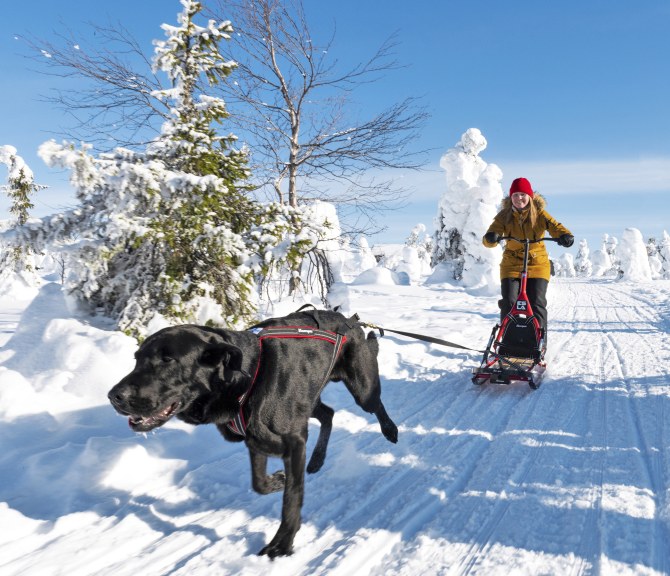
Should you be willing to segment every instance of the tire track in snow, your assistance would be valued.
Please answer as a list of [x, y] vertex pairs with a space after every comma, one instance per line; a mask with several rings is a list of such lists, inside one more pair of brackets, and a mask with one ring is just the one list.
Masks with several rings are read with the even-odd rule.
[[[634, 326], [620, 308], [617, 314], [619, 321], [630, 333], [624, 332], [618, 339], [611, 333], [605, 334], [617, 356], [621, 382], [626, 391], [627, 400], [626, 404], [639, 460], [644, 471], [644, 479], [651, 492], [654, 504], [654, 543], [668, 541], [668, 531], [659, 515], [659, 510], [663, 510], [663, 498], [665, 491], [663, 479], [664, 464], [662, 451], [658, 447], [663, 445], [662, 426], [664, 419], [664, 402], [655, 402], [654, 407], [660, 413], [654, 419], [656, 424], [653, 428], [657, 434], [656, 442], [650, 442], [647, 438], [644, 423], [646, 414], [642, 414], [641, 401], [637, 398], [644, 392], [643, 398], [650, 398], [643, 386], [637, 386], [636, 382], [654, 372], [648, 368], [656, 366], [650, 359], [659, 360], [657, 347], [650, 342], [651, 337], [637, 332], [637, 321]], [[662, 573], [667, 573], [668, 563], [663, 547], [654, 546], [652, 552], [654, 559], [654, 565], [661, 568]], [[632, 369], [628, 369], [628, 355], [624, 354], [625, 349], [634, 351], [636, 361]], [[657, 319], [654, 315], [647, 315], [645, 319], [651, 322]], [[649, 300], [639, 300], [648, 305]], [[635, 306], [637, 317], [639, 306]], [[629, 377], [630, 373], [636, 374], [633, 378]], [[649, 330], [653, 336], [653, 328]]]
[[[574, 565], [574, 574], [593, 570], [600, 571], [599, 560], [602, 552], [605, 548], [604, 539], [599, 536], [604, 514], [602, 504], [604, 496], [602, 487], [606, 468], [606, 450], [598, 450], [595, 455], [598, 463], [591, 462], [591, 470], [588, 484], [590, 488], [588, 496], [588, 512], [584, 518], [581, 530], [580, 545], [582, 560]], [[583, 358], [585, 364], [575, 371], [580, 374], [592, 373], [596, 386], [607, 382], [607, 365], [612, 355], [612, 349], [609, 343], [600, 339], [600, 344], [593, 355], [584, 359], [584, 350], [593, 351], [593, 346], [585, 347], [585, 334], [578, 338], [572, 338], [567, 347], [572, 344], [572, 350], [561, 349], [561, 353], [566, 352], [569, 358]], [[511, 500], [498, 500], [499, 504], [492, 514], [487, 525], [482, 529], [477, 540], [485, 543], [471, 549], [460, 565], [462, 570], [457, 573], [469, 573], [477, 570], [480, 559], [486, 558], [495, 529], [512, 505]], [[594, 403], [593, 409], [597, 414], [600, 425], [595, 428], [601, 431], [599, 437], [593, 438], [592, 443], [604, 447], [609, 446], [608, 435], [608, 418], [607, 395], [601, 395], [601, 400]], [[530, 473], [542, 450], [544, 443], [540, 443], [537, 450], [532, 453], [534, 457], [526, 459], [523, 468], [519, 469], [510, 478], [519, 486], [523, 485]], [[584, 432], [589, 431], [587, 426], [580, 429]], [[574, 303], [575, 293], [570, 296]], [[565, 306], [565, 310], [569, 311], [571, 307]]]
[[[594, 503], [600, 512], [591, 514], [590, 524], [601, 533], [600, 544], [591, 543], [591, 550], [584, 546], [584, 553], [592, 557], [596, 566], [599, 558], [631, 556], [630, 549], [637, 548], [637, 556], [643, 555], [648, 548], [648, 558], [641, 557], [644, 563], [665, 569], [667, 562], [657, 544], [665, 541], [667, 536], [663, 521], [657, 517], [662, 506], [658, 496], [664, 494], [662, 477], [663, 463], [653, 461], [662, 458], [662, 453], [647, 441], [643, 423], [644, 419], [631, 379], [626, 377], [628, 369], [643, 379], [649, 374], [649, 359], [656, 356], [652, 338], [660, 334], [653, 324], [659, 318], [646, 306], [651, 304], [649, 299], [638, 299], [628, 291], [617, 287], [605, 291], [592, 289], [592, 285], [583, 285], [581, 291], [588, 302], [587, 309], [593, 312], [592, 323], [577, 322], [577, 328], [587, 328], [593, 340], [599, 340], [599, 373], [595, 385], [603, 390], [604, 407], [602, 429], [614, 431], [612, 437], [604, 436], [602, 446], [606, 464], [601, 468], [602, 480], [598, 482], [600, 493]], [[654, 504], [653, 522], [644, 524], [645, 530], [636, 530], [632, 536], [625, 512], [614, 513], [613, 506], [626, 506], [625, 500], [626, 490], [633, 491], [635, 496], [647, 498], [652, 495]], [[626, 468], [626, 478], [619, 481], [615, 471], [617, 467]], [[654, 402], [654, 408], [663, 412], [664, 401]], [[654, 426], [656, 433], [662, 441], [662, 427]], [[603, 490], [604, 485], [615, 493], [608, 493]]]
[[[507, 429], [509, 421], [514, 417], [523, 421], [534, 410], [536, 399], [533, 393], [522, 396], [513, 395], [509, 389], [505, 394], [497, 393], [497, 401], [507, 399], [497, 418], [492, 422], [489, 411], [480, 409], [461, 412], [452, 422], [455, 426], [439, 435], [439, 440], [426, 449], [425, 443], [412, 442], [412, 448], [421, 448], [421, 458], [416, 466], [409, 467], [401, 474], [394, 473], [393, 480], [389, 483], [387, 475], [378, 478], [372, 486], [365, 486], [362, 490], [373, 505], [341, 516], [338, 524], [351, 527], [354, 533], [357, 527], [384, 526], [387, 530], [401, 532], [404, 540], [412, 540], [423, 527], [436, 523], [440, 526], [460, 522], [461, 506], [451, 507], [450, 502], [462, 494], [483, 462], [488, 460], [487, 456], [493, 440]], [[447, 470], [433, 469], [432, 473], [422, 462], [441, 461], [444, 453], [448, 454], [448, 458], [462, 463], [455, 474], [449, 474]], [[474, 396], [477, 402], [490, 406], [492, 392], [476, 388], [468, 380], [469, 390], [460, 394]], [[470, 421], [470, 431], [484, 432], [483, 436], [473, 441], [473, 435], [457, 428], [460, 421]], [[343, 542], [334, 542], [329, 548], [335, 557], [341, 549]], [[335, 559], [324, 556], [319, 559], [319, 566], [330, 566]], [[390, 501], [395, 502], [390, 508], [383, 505]], [[480, 414], [479, 418], [473, 421], [472, 414]], [[469, 515], [476, 514], [477, 510], [469, 509]], [[454, 558], [456, 562], [463, 552], [459, 552]], [[427, 437], [436, 432], [428, 432]], [[353, 536], [345, 535], [345, 539]]]

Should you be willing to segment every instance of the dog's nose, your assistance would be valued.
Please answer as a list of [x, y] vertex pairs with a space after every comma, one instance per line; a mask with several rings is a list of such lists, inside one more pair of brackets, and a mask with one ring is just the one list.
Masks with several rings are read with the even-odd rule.
[[129, 398], [131, 394], [131, 388], [121, 383], [113, 387], [108, 394], [108, 398], [110, 402], [114, 405], [119, 406], [125, 405]]

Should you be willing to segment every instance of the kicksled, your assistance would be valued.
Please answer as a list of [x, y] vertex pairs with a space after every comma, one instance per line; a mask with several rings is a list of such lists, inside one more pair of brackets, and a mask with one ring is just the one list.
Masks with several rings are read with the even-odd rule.
[[537, 389], [540, 385], [547, 366], [544, 357], [546, 350], [546, 335], [533, 311], [526, 292], [529, 244], [545, 241], [557, 241], [551, 237], [534, 240], [504, 237], [500, 240], [512, 239], [524, 244], [524, 258], [520, 281], [520, 289], [516, 300], [509, 313], [494, 327], [483, 355], [480, 365], [472, 370], [472, 381], [475, 385], [494, 384], [509, 384], [513, 382], [527, 382], [532, 389]]

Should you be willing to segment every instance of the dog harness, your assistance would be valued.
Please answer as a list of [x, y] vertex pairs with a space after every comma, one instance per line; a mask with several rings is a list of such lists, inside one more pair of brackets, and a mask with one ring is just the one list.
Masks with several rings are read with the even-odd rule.
[[257, 335], [260, 349], [258, 361], [253, 379], [247, 391], [238, 398], [239, 410], [236, 416], [226, 424], [229, 430], [242, 437], [246, 437], [246, 431], [249, 422], [244, 413], [244, 406], [252, 391], [259, 372], [262, 353], [262, 345], [264, 340], [277, 338], [286, 339], [314, 339], [328, 342], [333, 345], [333, 351], [330, 362], [321, 386], [322, 389], [328, 381], [333, 368], [342, 349], [347, 340], [346, 335], [308, 326], [272, 326], [268, 327], [257, 327], [249, 329]]

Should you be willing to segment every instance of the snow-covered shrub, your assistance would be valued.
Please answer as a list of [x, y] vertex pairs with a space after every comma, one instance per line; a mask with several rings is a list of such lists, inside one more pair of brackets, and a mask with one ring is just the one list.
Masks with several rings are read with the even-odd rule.
[[402, 252], [402, 261], [394, 268], [395, 274], [405, 274], [410, 282], [419, 282], [423, 274], [423, 264], [416, 247], [410, 246], [404, 246]]
[[576, 272], [574, 264], [574, 260], [572, 254], [566, 252], [562, 254], [556, 263], [556, 275], [563, 277], [576, 277]]
[[657, 279], [662, 277], [663, 271], [663, 263], [659, 252], [659, 248], [656, 243], [656, 239], [652, 237], [648, 241], [646, 247], [651, 271], [652, 279]]
[[597, 250], [591, 255], [592, 271], [592, 276], [597, 277], [603, 276], [610, 272], [612, 268], [612, 263], [608, 253], [605, 241], [604, 240], [601, 249]]
[[582, 277], [590, 277], [592, 274], [592, 270], [593, 266], [589, 256], [589, 250], [587, 241], [583, 238], [580, 242], [578, 252], [574, 262], [575, 271], [577, 276]]
[[[327, 221], [316, 218], [313, 210], [299, 207], [295, 208], [277, 203], [257, 206], [257, 223], [252, 227], [247, 244], [251, 255], [249, 263], [255, 275], [261, 299], [269, 303], [297, 290], [305, 291], [307, 284], [303, 279], [303, 267], [307, 267], [310, 260], [308, 256], [316, 250], [320, 240], [328, 235], [330, 230]], [[304, 276], [306, 279], [309, 275], [306, 270]]]
[[605, 273], [606, 276], [619, 277], [621, 272], [621, 268], [620, 259], [618, 253], [618, 247], [619, 243], [617, 238], [609, 235], [605, 234], [603, 238], [603, 243], [611, 264], [611, 268]]
[[658, 251], [658, 255], [662, 265], [662, 269], [661, 274], [664, 279], [670, 279], [670, 236], [667, 231], [663, 230], [663, 237], [661, 240]]
[[635, 228], [628, 228], [624, 230], [618, 252], [620, 259], [622, 275], [622, 280], [639, 281], [645, 281], [653, 279], [647, 252], [641, 232]]

